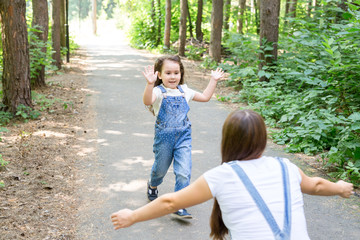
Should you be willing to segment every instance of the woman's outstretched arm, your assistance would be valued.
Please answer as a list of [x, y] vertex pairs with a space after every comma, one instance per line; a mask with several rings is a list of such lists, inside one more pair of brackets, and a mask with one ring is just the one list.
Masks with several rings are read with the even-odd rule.
[[325, 179], [318, 177], [310, 177], [306, 175], [303, 171], [299, 169], [302, 179], [301, 184], [301, 188], [302, 192], [308, 194], [313, 195], [330, 196], [334, 195], [338, 195], [344, 198], [349, 198], [353, 193], [353, 184], [346, 182], [345, 182], [341, 180], [335, 183], [329, 181]]
[[187, 187], [179, 191], [172, 193], [166, 194], [147, 204], [146, 205], [135, 210], [125, 209], [116, 212], [111, 215], [111, 220], [114, 226], [115, 230], [128, 227], [138, 222], [145, 221], [156, 218], [175, 212], [180, 209], [185, 208], [199, 204], [209, 200], [213, 197], [210, 190], [205, 178], [202, 176], [193, 183]]

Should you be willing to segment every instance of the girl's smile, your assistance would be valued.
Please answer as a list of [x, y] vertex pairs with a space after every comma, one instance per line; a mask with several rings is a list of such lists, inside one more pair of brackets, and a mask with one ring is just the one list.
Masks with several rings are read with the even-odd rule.
[[169, 60], [165, 60], [163, 63], [162, 67], [161, 72], [158, 73], [159, 79], [161, 79], [163, 83], [166, 88], [176, 89], [181, 79], [181, 75], [180, 66], [177, 62]]

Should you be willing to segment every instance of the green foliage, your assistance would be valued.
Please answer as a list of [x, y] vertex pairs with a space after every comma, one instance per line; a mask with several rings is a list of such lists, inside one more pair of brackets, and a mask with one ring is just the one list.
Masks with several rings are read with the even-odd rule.
[[5, 161], [0, 153], [0, 168], [5, 167], [10, 163], [6, 161]]
[[186, 45], [186, 50], [185, 54], [188, 59], [197, 60], [201, 60], [202, 58], [202, 57], [206, 51], [207, 50], [203, 47], [200, 47], [192, 45], [188, 45], [187, 47]]
[[30, 107], [26, 106], [22, 104], [20, 104], [17, 108], [15, 115], [21, 118], [25, 121], [29, 120], [27, 119], [33, 119], [31, 120], [37, 119], [40, 115], [40, 113], [38, 111], [34, 110]]
[[[359, 7], [352, 5], [347, 13], [342, 13], [343, 19], [335, 22], [335, 17], [338, 9], [333, 7], [317, 13], [322, 18], [305, 19], [295, 18], [290, 21], [291, 27], [285, 35], [280, 35], [278, 46], [279, 55], [275, 66], [266, 66], [258, 72], [257, 50], [258, 40], [256, 36], [231, 34], [225, 44], [232, 53], [222, 66], [229, 74], [229, 84], [241, 87], [238, 98], [247, 102], [254, 109], [262, 114], [269, 126], [279, 129], [271, 134], [275, 142], [286, 145], [289, 152], [303, 152], [307, 154], [322, 154], [325, 163], [332, 175], [345, 180], [349, 180], [358, 185], [360, 184], [360, 90], [359, 86], [360, 72], [359, 54], [360, 50], [360, 14]], [[265, 75], [270, 80], [261, 82], [257, 79]]]
[[[38, 77], [39, 72], [38, 72], [44, 65], [46, 70], [55, 70], [55, 67], [51, 64], [55, 61], [52, 58], [51, 41], [46, 43], [42, 41], [37, 37], [35, 33], [39, 33], [42, 31], [37, 29], [39, 28], [36, 26], [33, 28], [29, 28], [28, 31], [29, 43], [30, 47], [29, 51], [30, 57], [30, 71], [31, 79]], [[46, 52], [41, 51], [46, 48]]]

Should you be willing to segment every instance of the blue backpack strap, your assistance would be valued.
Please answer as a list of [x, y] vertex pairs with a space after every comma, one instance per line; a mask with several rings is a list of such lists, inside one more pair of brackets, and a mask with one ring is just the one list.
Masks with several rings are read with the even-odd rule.
[[270, 211], [268, 207], [255, 187], [243, 169], [234, 161], [228, 163], [237, 174], [260, 210], [268, 223], [273, 233], [276, 240], [286, 240], [290, 239], [291, 221], [291, 210], [290, 201], [291, 203], [290, 194], [290, 190], [286, 165], [280, 160], [279, 160], [282, 169], [283, 177], [285, 201], [284, 227], [284, 231], [281, 231], [273, 216]]
[[182, 94], [182, 95], [185, 99], [185, 94], [181, 86], [182, 85], [178, 85], [177, 87]]

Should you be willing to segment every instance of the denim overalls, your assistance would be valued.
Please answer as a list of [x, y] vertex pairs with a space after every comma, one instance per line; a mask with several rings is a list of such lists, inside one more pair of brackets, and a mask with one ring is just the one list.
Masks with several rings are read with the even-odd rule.
[[161, 184], [168, 170], [173, 159], [174, 159], [173, 167], [176, 178], [175, 191], [181, 190], [190, 184], [191, 170], [192, 166], [191, 155], [191, 124], [187, 116], [189, 109], [188, 103], [186, 101], [184, 92], [180, 85], [177, 87], [182, 94], [182, 96], [167, 96], [165, 88], [162, 86], [157, 86], [162, 90], [163, 98], [156, 121], [155, 128], [155, 133], [153, 151], [155, 154], [155, 160], [151, 172], [150, 185], [155, 187]]

